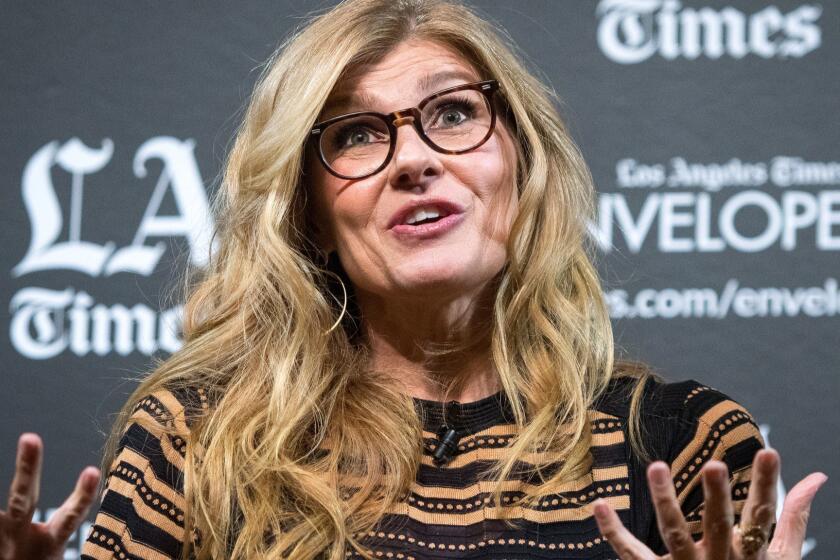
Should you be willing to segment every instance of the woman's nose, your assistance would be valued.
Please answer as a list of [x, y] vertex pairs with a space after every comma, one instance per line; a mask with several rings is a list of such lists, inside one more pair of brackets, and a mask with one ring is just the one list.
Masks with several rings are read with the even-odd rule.
[[404, 118], [395, 123], [397, 133], [389, 181], [396, 186], [415, 185], [421, 182], [427, 181], [440, 174], [442, 170], [441, 155], [429, 146], [421, 137], [415, 127], [413, 118]]

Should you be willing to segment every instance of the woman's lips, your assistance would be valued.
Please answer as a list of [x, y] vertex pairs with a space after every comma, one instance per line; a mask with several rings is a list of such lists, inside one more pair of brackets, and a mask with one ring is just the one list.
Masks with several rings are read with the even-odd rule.
[[435, 221], [417, 225], [401, 224], [397, 224], [390, 229], [399, 238], [405, 240], [412, 240], [427, 239], [441, 236], [450, 231], [463, 221], [464, 213], [452, 213]]

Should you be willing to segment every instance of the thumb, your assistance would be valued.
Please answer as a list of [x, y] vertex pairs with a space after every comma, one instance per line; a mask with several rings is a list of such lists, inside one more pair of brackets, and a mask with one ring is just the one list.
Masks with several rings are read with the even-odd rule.
[[786, 496], [773, 538], [767, 551], [776, 553], [784, 557], [788, 555], [799, 554], [806, 535], [806, 529], [810, 514], [811, 505], [816, 493], [828, 478], [824, 473], [816, 472], [810, 474], [795, 485]]

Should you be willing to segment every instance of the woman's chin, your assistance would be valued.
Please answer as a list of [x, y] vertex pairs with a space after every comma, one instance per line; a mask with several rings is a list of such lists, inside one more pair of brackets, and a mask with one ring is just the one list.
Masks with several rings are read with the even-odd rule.
[[425, 269], [413, 270], [411, 274], [401, 275], [396, 282], [400, 292], [404, 294], [413, 294], [419, 296], [436, 296], [451, 297], [459, 293], [468, 293], [475, 289], [480, 282], [477, 272], [458, 268], [460, 269]]

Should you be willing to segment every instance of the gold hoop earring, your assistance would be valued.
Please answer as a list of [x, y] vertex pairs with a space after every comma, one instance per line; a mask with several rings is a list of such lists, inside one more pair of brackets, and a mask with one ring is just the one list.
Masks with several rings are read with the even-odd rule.
[[346, 311], [347, 305], [347, 293], [346, 288], [339, 275], [335, 275], [341, 285], [344, 295], [343, 300], [343, 304], [341, 313], [338, 318], [335, 322], [330, 329], [325, 332], [324, 335], [331, 333], [340, 323]]

